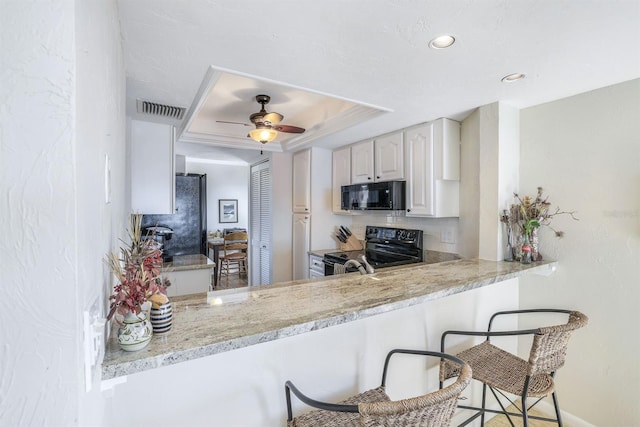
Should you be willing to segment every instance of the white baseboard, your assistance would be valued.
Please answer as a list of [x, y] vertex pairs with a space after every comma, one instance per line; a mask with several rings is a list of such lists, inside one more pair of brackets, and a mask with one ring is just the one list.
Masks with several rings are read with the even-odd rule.
[[[576, 416], [561, 409], [561, 415], [563, 423], [571, 426], [572, 427], [596, 427], [596, 426]], [[538, 409], [542, 412], [551, 416], [555, 418], [555, 410], [553, 404], [546, 401], [542, 401], [536, 405], [536, 409]], [[562, 405], [559, 406], [562, 407]]]
[[[596, 427], [596, 426], [574, 415], [561, 409], [561, 413], [563, 424], [573, 427]], [[552, 402], [542, 401], [535, 406], [535, 409], [549, 417], [555, 418], [555, 410]], [[458, 409], [458, 411], [454, 416], [451, 425], [458, 425], [468, 418], [472, 413], [471, 411], [467, 410]], [[490, 402], [492, 403], [487, 407], [494, 410], [500, 410], [499, 405], [495, 402]], [[494, 417], [497, 414], [486, 413], [485, 417], [485, 421], [487, 421]], [[460, 401], [459, 404], [467, 404], [466, 401]], [[479, 421], [475, 421], [473, 425], [477, 425]]]

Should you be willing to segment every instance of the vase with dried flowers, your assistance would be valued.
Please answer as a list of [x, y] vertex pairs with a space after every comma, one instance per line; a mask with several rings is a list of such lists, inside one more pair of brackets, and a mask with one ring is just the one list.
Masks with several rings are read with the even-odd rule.
[[504, 210], [501, 216], [501, 222], [506, 223], [507, 233], [507, 253], [505, 257], [506, 261], [518, 260], [524, 263], [542, 260], [539, 248], [538, 229], [542, 226], [546, 226], [552, 229], [557, 237], [561, 238], [565, 233], [554, 229], [550, 226], [551, 219], [559, 215], [570, 215], [573, 220], [579, 220], [574, 215], [576, 211], [561, 211], [559, 207], [552, 211], [548, 197], [543, 196], [543, 188], [538, 186], [535, 198], [528, 196], [520, 197], [517, 193], [513, 193], [517, 203], [512, 204], [509, 210]]
[[107, 319], [114, 317], [120, 326], [118, 333], [118, 339], [121, 349], [128, 351], [134, 351], [144, 348], [149, 343], [153, 333], [151, 324], [149, 320], [150, 298], [156, 294], [166, 294], [166, 285], [160, 275], [162, 264], [162, 251], [159, 243], [150, 236], [142, 236], [142, 230], [141, 226], [142, 214], [133, 214], [130, 218], [130, 227], [128, 232], [131, 243], [121, 248], [120, 255], [112, 252], [107, 259], [107, 263], [119, 282], [114, 288], [113, 293], [110, 297], [111, 304]]

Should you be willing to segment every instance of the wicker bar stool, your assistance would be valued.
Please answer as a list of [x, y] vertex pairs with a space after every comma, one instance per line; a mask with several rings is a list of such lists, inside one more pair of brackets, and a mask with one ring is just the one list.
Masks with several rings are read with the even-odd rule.
[[[443, 334], [441, 340], [441, 350], [445, 351], [445, 338], [450, 335], [483, 336], [487, 339], [481, 343], [459, 353], [456, 356], [468, 363], [473, 369], [473, 378], [483, 383], [482, 402], [481, 407], [458, 405], [459, 408], [475, 410], [477, 412], [460, 425], [464, 426], [480, 416], [483, 426], [485, 413], [505, 414], [513, 426], [513, 416], [522, 418], [524, 427], [528, 427], [528, 418], [554, 422], [562, 426], [560, 411], [557, 395], [554, 388], [554, 377], [557, 370], [564, 365], [568, 341], [574, 331], [587, 325], [588, 317], [577, 311], [553, 309], [528, 309], [498, 312], [491, 316], [487, 332], [459, 331], [448, 331]], [[491, 331], [492, 324], [496, 316], [530, 314], [559, 313], [568, 315], [568, 321], [560, 325], [513, 331]], [[523, 359], [492, 344], [489, 338], [500, 336], [521, 336], [532, 334], [533, 338], [528, 360]], [[556, 419], [529, 415], [528, 411], [548, 395], [552, 396], [556, 415]], [[457, 375], [458, 368], [447, 361], [441, 365], [440, 379]], [[486, 391], [488, 387], [500, 406], [501, 411], [486, 408]], [[520, 413], [507, 411], [506, 407], [514, 403], [505, 393], [520, 396], [521, 404]], [[527, 407], [527, 397], [538, 399], [534, 403]], [[505, 405], [498, 395], [510, 402]]]
[[[349, 398], [337, 404], [322, 402], [309, 398], [301, 392], [288, 380], [285, 384], [285, 388], [288, 416], [287, 423], [288, 427], [364, 427], [383, 426], [387, 427], [426, 426], [432, 427], [449, 425], [456, 407], [458, 397], [471, 380], [471, 369], [468, 364], [453, 356], [444, 353], [416, 350], [396, 349], [389, 352], [384, 363], [381, 386]], [[387, 370], [391, 356], [397, 353], [435, 357], [445, 360], [458, 368], [458, 378], [448, 386], [427, 394], [392, 402], [385, 392]], [[290, 391], [303, 402], [316, 409], [293, 418]]]

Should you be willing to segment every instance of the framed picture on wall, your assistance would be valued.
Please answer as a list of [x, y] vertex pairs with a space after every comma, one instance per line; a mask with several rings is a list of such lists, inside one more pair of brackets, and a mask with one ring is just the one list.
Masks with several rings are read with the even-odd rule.
[[238, 199], [219, 199], [219, 223], [238, 223]]

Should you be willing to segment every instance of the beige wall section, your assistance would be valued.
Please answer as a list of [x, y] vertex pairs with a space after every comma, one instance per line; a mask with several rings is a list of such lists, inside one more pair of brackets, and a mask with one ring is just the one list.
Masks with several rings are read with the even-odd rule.
[[499, 165], [497, 193], [498, 211], [495, 215], [495, 223], [497, 226], [498, 243], [496, 260], [501, 260], [505, 258], [506, 240], [504, 225], [499, 220], [500, 212], [504, 209], [508, 208], [513, 202], [513, 193], [519, 190], [520, 158], [520, 110], [512, 106], [500, 102], [499, 107], [499, 142], [498, 161]]
[[640, 352], [639, 315], [640, 283], [640, 79], [628, 82], [523, 110], [521, 114], [521, 187], [523, 193], [534, 194], [537, 186], [542, 186], [554, 206], [559, 206], [564, 210], [576, 210], [580, 221], [573, 221], [567, 217], [553, 218], [553, 227], [565, 231], [565, 237], [557, 240], [550, 229], [543, 228], [540, 233], [542, 256], [559, 260], [558, 272], [548, 277], [521, 277], [520, 301], [523, 307], [548, 306], [580, 309], [590, 317], [590, 326], [576, 334], [569, 348], [567, 364], [558, 374], [559, 396], [564, 409], [596, 425], [640, 426], [640, 407], [637, 403], [640, 392], [640, 368], [638, 356]]
[[511, 201], [518, 184], [519, 150], [519, 109], [501, 103], [496, 103], [480, 107], [462, 123], [461, 150], [461, 163], [462, 161], [460, 200], [461, 211], [460, 216], [460, 231], [461, 237], [460, 252], [463, 257], [477, 257], [490, 260], [501, 260], [503, 256], [503, 232], [499, 217], [500, 210], [506, 208]]
[[274, 283], [292, 280], [292, 252], [291, 248], [292, 236], [292, 153], [271, 153], [271, 160], [272, 194], [272, 246], [273, 274], [272, 278]]
[[479, 244], [479, 227], [480, 183], [478, 179], [480, 166], [479, 157], [480, 125], [480, 111], [476, 110], [463, 121], [461, 127], [461, 170], [460, 193], [459, 244], [460, 255], [466, 258], [477, 257]]

